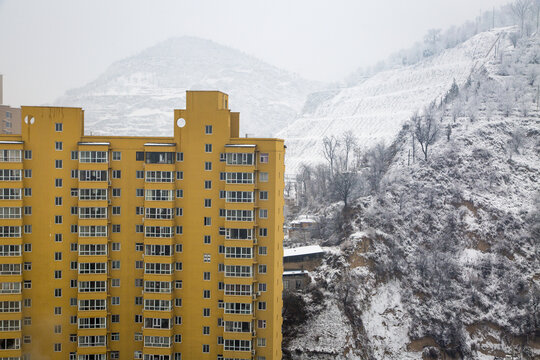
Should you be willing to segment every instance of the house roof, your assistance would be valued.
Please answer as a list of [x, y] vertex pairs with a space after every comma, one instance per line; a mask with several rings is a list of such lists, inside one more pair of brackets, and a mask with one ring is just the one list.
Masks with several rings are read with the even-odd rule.
[[311, 254], [315, 254], [324, 253], [324, 250], [318, 245], [312, 245], [308, 246], [305, 246], [301, 247], [284, 249], [284, 257], [289, 257], [305, 255]]

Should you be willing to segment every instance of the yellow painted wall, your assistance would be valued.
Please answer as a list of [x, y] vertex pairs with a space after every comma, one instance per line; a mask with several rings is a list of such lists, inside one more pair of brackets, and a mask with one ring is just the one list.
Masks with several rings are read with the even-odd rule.
[[[32, 244], [21, 257], [0, 257], [0, 263], [31, 262], [31, 270], [23, 271], [22, 279], [32, 281], [32, 286], [19, 294], [0, 294], [0, 299], [31, 299], [31, 306], [23, 307], [21, 313], [0, 313], [0, 319], [30, 318], [20, 332], [0, 332], [0, 338], [20, 337], [22, 350], [0, 350], [0, 357], [30, 355], [32, 359], [67, 359], [69, 353], [86, 354], [106, 353], [109, 359], [118, 351], [120, 359], [133, 359], [135, 350], [147, 354], [166, 354], [173, 360], [175, 353], [182, 353], [182, 359], [216, 359], [218, 354], [228, 358], [251, 359], [281, 359], [281, 343], [283, 204], [284, 146], [282, 140], [239, 138], [238, 113], [229, 112], [227, 95], [216, 91], [187, 92], [185, 110], [174, 110], [174, 137], [115, 137], [83, 136], [83, 111], [76, 108], [22, 107], [22, 136], [0, 136], [0, 150], [14, 148], [32, 151], [32, 158], [18, 163], [0, 162], [0, 169], [23, 168], [32, 170], [32, 177], [16, 182], [0, 182], [2, 188], [16, 187], [31, 188], [33, 193], [22, 200], [0, 200], [0, 207], [32, 206], [32, 214], [18, 219], [0, 219], [2, 225], [32, 225], [32, 232], [19, 238], [1, 238], [1, 244]], [[183, 179], [167, 183], [152, 183], [136, 178], [136, 171], [162, 171], [183, 172]], [[145, 219], [143, 214], [136, 214], [136, 207], [181, 208], [184, 213], [169, 220]], [[136, 262], [151, 263], [182, 263], [182, 270], [168, 275], [145, 274], [143, 269], [136, 268]], [[136, 230], [137, 225], [181, 227], [183, 232], [167, 238], [148, 238]], [[168, 164], [150, 164], [136, 159], [137, 152], [173, 152], [176, 158], [183, 154], [183, 160]], [[170, 256], [144, 256], [144, 251], [136, 251], [136, 244], [169, 244], [174, 248], [181, 243], [182, 252], [175, 252]], [[220, 160], [220, 153], [253, 153], [257, 160], [253, 166], [231, 166]], [[72, 195], [72, 188], [100, 188], [108, 190], [108, 200], [95, 201], [81, 200]], [[141, 315], [147, 318], [181, 318], [181, 324], [167, 329], [145, 329], [139, 320]], [[257, 240], [227, 240], [219, 233], [221, 227], [252, 228]], [[165, 348], [145, 347], [139, 336], [182, 336], [182, 341]], [[80, 274], [70, 266], [72, 262], [107, 262], [108, 274]], [[226, 184], [219, 174], [232, 171], [253, 172], [257, 181], [253, 184]], [[72, 213], [72, 207], [108, 207], [107, 219], [81, 219]], [[107, 151], [108, 163], [82, 163], [72, 157], [72, 151]], [[219, 209], [251, 209], [256, 215], [253, 222], [226, 221]], [[254, 259], [226, 259], [219, 246], [253, 247]], [[252, 303], [254, 310], [252, 315], [224, 314], [220, 301]], [[81, 293], [70, 281], [107, 280], [107, 292]], [[102, 225], [108, 228], [108, 237], [78, 237], [71, 226]], [[254, 191], [255, 203], [227, 203], [219, 191]], [[231, 333], [218, 326], [218, 319], [225, 321], [252, 321], [253, 333]], [[172, 201], [152, 201], [136, 195], [138, 189], [174, 190]], [[253, 278], [226, 277], [220, 268], [226, 265], [245, 265], [254, 267]], [[75, 318], [107, 316], [107, 326], [103, 329], [78, 329]], [[225, 296], [222, 286], [226, 284], [253, 284], [254, 296]], [[144, 293], [140, 281], [170, 281], [173, 288], [170, 293]], [[76, 336], [107, 335], [107, 347], [77, 347]], [[107, 244], [108, 254], [97, 256], [79, 256], [76, 244]], [[225, 351], [220, 339], [240, 339], [253, 341], [252, 351]], [[82, 299], [107, 299], [107, 310], [79, 311], [74, 302]], [[108, 181], [79, 181], [71, 171], [106, 170]], [[171, 311], [144, 311], [141, 302], [148, 299], [164, 299], [172, 301]], [[260, 172], [268, 173], [268, 182], [258, 182]], [[259, 219], [259, 209], [268, 210], [268, 219]], [[267, 265], [267, 274], [258, 274], [259, 264]], [[257, 295], [259, 283], [266, 283], [267, 290]], [[260, 191], [268, 191], [268, 200], [259, 200]], [[268, 236], [258, 236], [259, 227], [268, 229]], [[257, 328], [258, 320], [266, 320], [266, 329]], [[260, 154], [268, 154], [268, 163], [260, 163]], [[267, 247], [267, 255], [257, 255], [261, 246]], [[11, 275], [8, 281], [21, 281], [21, 276]], [[182, 280], [182, 289], [174, 289], [174, 282]], [[62, 169], [55, 169], [55, 160], [62, 160]], [[259, 347], [257, 339], [266, 338], [266, 345]], [[112, 173], [120, 170], [120, 179], [112, 179]], [[266, 302], [266, 310], [257, 310], [260, 302]], [[204, 217], [211, 218], [211, 226], [204, 226]], [[176, 121], [182, 117], [186, 125], [180, 128]], [[62, 272], [60, 279], [54, 279], [55, 269]], [[113, 153], [121, 153], [121, 160], [113, 160]], [[55, 224], [55, 216], [62, 216], [62, 224]], [[203, 272], [210, 272], [210, 280], [203, 280]], [[203, 298], [204, 290], [210, 290], [210, 299]], [[62, 150], [55, 149], [55, 142], [62, 142]], [[113, 189], [119, 189], [121, 196], [112, 196]], [[203, 309], [210, 309], [210, 317], [203, 316]], [[62, 205], [54, 205], [57, 197], [62, 197]], [[120, 225], [120, 232], [112, 233], [114, 225]], [[55, 297], [55, 289], [62, 289], [61, 297]], [[204, 235], [212, 237], [209, 244], [204, 243]], [[121, 214], [113, 215], [112, 210], [118, 206]], [[182, 306], [175, 306], [175, 299], [182, 299]], [[206, 152], [205, 144], [211, 144], [212, 152]], [[211, 189], [205, 189], [205, 181], [211, 181]], [[205, 207], [205, 199], [211, 199], [211, 207]], [[62, 241], [56, 241], [55, 234], [62, 234]], [[211, 170], [205, 170], [205, 162], [211, 163]], [[209, 327], [209, 334], [203, 334], [203, 326]], [[28, 343], [23, 344], [22, 336], [29, 336]], [[57, 187], [56, 179], [62, 179], [62, 187]], [[116, 306], [110, 303], [118, 297], [120, 302]], [[55, 253], [61, 253], [61, 260], [55, 260]], [[55, 316], [55, 308], [61, 308], [61, 314]], [[212, 126], [211, 134], [207, 134], [206, 126]], [[210, 262], [204, 262], [205, 254], [210, 256]], [[62, 131], [57, 131], [56, 124], [62, 124]], [[119, 261], [120, 269], [111, 268]], [[111, 340], [112, 334], [120, 338], [116, 341]], [[206, 344], [210, 352], [202, 353]], [[119, 280], [120, 287], [111, 286]], [[112, 322], [118, 315], [119, 323]]]

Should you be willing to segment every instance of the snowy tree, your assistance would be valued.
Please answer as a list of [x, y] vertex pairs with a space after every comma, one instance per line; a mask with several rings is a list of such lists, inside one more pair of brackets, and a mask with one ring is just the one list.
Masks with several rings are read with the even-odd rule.
[[338, 149], [340, 145], [338, 139], [334, 136], [325, 136], [323, 139], [323, 154], [325, 158], [329, 163], [331, 175], [334, 173], [334, 169], [338, 154]]
[[341, 166], [344, 171], [348, 171], [350, 164], [350, 158], [353, 156], [354, 150], [358, 145], [358, 139], [351, 130], [350, 130], [343, 133], [342, 137], [343, 151], [341, 158], [342, 165]]
[[347, 208], [348, 206], [348, 202], [352, 194], [355, 190], [359, 183], [360, 177], [356, 171], [345, 171], [343, 172], [339, 171], [334, 175], [332, 184], [335, 195], [338, 199], [344, 202], [344, 207]]
[[429, 147], [434, 144], [437, 139], [439, 131], [439, 127], [438, 122], [435, 116], [434, 109], [431, 107], [427, 107], [423, 116], [415, 116], [413, 119], [414, 131], [416, 140], [419, 142], [422, 151], [424, 155], [424, 160], [427, 161], [428, 157]]
[[384, 143], [378, 143], [375, 147], [371, 149], [366, 153], [367, 170], [368, 172], [367, 177], [372, 191], [376, 193], [379, 191], [379, 186], [386, 169], [387, 156], [387, 149]]
[[514, 15], [518, 20], [520, 23], [520, 31], [523, 36], [524, 24], [527, 16], [528, 16], [531, 9], [531, 5], [532, 5], [530, 0], [516, 0], [511, 6], [512, 11]]

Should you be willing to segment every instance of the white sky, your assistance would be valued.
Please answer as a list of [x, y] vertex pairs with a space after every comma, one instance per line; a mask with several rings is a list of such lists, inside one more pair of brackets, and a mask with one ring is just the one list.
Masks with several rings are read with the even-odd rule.
[[309, 79], [328, 81], [340, 80], [360, 66], [371, 65], [392, 53], [422, 39], [429, 28], [446, 28], [472, 19], [483, 11], [505, 4], [507, 0], [235, 0], [0, 0], [0, 73], [4, 75], [4, 103], [14, 106], [43, 104], [52, 101], [71, 88], [81, 86], [97, 77], [113, 62], [136, 53], [165, 39], [176, 36], [189, 35], [210, 39], [257, 57], [271, 64], [297, 73]]

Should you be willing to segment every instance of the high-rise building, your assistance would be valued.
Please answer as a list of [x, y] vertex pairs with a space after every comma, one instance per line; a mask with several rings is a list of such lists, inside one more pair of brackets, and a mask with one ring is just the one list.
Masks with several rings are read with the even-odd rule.
[[21, 109], [13, 107], [7, 105], [3, 105], [3, 75], [0, 74], [0, 134], [21, 134]]
[[81, 108], [22, 107], [22, 135], [0, 135], [0, 359], [66, 359], [89, 360], [122, 359], [164, 360], [193, 359], [281, 359], [284, 154], [283, 139], [239, 138], [239, 114], [228, 110], [228, 95], [215, 91], [188, 91], [186, 110], [174, 110], [174, 137], [85, 136]]

